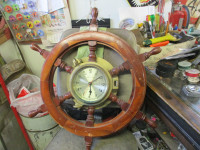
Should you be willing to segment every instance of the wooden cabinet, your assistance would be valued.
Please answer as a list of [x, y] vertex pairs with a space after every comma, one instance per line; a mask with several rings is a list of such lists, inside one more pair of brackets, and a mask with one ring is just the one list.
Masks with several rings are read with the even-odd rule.
[[188, 100], [181, 92], [182, 87], [184, 83], [184, 81], [178, 79], [163, 79], [158, 77], [154, 72], [147, 69], [146, 68], [147, 78], [147, 86], [148, 84], [146, 97], [147, 99], [147, 105], [155, 112], [176, 136], [184, 145], [186, 148], [191, 150], [194, 149], [200, 149], [200, 109], [196, 109], [196, 106], [200, 108], [199, 101], [200, 103], [200, 98], [195, 100], [191, 101], [189, 97], [188, 96]]

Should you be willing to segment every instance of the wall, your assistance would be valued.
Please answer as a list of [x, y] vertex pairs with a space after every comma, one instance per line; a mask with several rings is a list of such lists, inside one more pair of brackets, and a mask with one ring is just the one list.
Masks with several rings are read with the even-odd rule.
[[[34, 51], [31, 48], [30, 50], [30, 45], [20, 45], [20, 48], [22, 52], [27, 65], [36, 76], [40, 77], [40, 76], [42, 69], [43, 64], [45, 60], [39, 53]], [[44, 47], [44, 46], [40, 44], [39, 46], [42, 48], [44, 48], [50, 51], [52, 49], [48, 49]]]
[[[114, 28], [118, 28], [119, 26], [120, 19], [119, 18], [119, 8], [130, 7], [130, 6], [127, 1], [127, 0], [69, 0], [69, 5], [72, 19], [78, 19], [76, 20], [83, 19], [84, 19], [88, 17], [91, 7], [95, 6], [97, 7], [99, 11], [99, 15], [98, 16], [102, 18], [110, 18], [111, 20], [111, 27]], [[168, 13], [171, 9], [171, 1], [169, 0], [165, 0], [165, 18], [167, 21], [168, 15]], [[138, 3], [139, 3], [139, 0], [134, 0]], [[90, 6], [90, 1], [91, 1], [91, 5]], [[143, 12], [139, 12], [137, 13], [141, 13]]]
[[8, 63], [13, 60], [21, 58], [20, 57], [19, 51], [17, 51], [17, 48], [13, 40], [11, 39], [9, 40], [4, 43], [0, 45], [0, 53], [2, 57], [3, 57], [6, 62], [7, 63]]
[[90, 5], [90, 0], [73, 0], [69, 0], [69, 5], [72, 19], [84, 19], [88, 16], [91, 7], [95, 6], [97, 7], [99, 11], [99, 15], [97, 16], [104, 18], [110, 18], [111, 20], [111, 27], [118, 28], [119, 24], [119, 18], [118, 11], [120, 7], [130, 7], [127, 1], [125, 0], [91, 0], [92, 2], [91, 6]]
[[[119, 8], [124, 7], [130, 7], [126, 0], [91, 0], [92, 1], [92, 5], [90, 6], [90, 0], [73, 0], [69, 0], [69, 5], [72, 19], [86, 19], [90, 11], [90, 7], [94, 5], [93, 1], [94, 2], [97, 4], [95, 5], [99, 10], [99, 17], [106, 18], [110, 18], [111, 20], [111, 27], [114, 28], [118, 28], [119, 24], [119, 16], [118, 12]], [[43, 57], [38, 54], [30, 49], [29, 45], [20, 45], [20, 48], [23, 54], [28, 67], [30, 67], [32, 71], [35, 75], [40, 76], [40, 75], [44, 61]], [[170, 10], [168, 4], [167, 6], [168, 10]], [[44, 48], [41, 44], [40, 46], [43, 48]], [[47, 49], [50, 50], [51, 50], [51, 48]]]
[[[118, 10], [121, 7], [129, 7], [129, 4], [125, 1], [127, 0], [96, 0], [96, 6], [98, 7], [99, 11], [99, 16], [104, 18], [108, 17], [111, 18], [111, 27], [113, 27], [117, 28], [119, 23]], [[27, 65], [32, 71], [35, 75], [40, 76], [40, 75], [44, 61], [43, 57], [39, 55], [40, 54], [36, 52], [31, 50], [29, 45], [20, 45], [20, 48], [23, 54]], [[89, 14], [90, 6], [90, 1], [88, 0], [69, 0], [69, 5], [72, 19], [78, 19], [87, 18], [85, 17]], [[44, 49], [50, 50], [52, 49], [50, 48], [46, 48]], [[44, 48], [43, 45], [39, 45], [42, 47], [40, 48]]]

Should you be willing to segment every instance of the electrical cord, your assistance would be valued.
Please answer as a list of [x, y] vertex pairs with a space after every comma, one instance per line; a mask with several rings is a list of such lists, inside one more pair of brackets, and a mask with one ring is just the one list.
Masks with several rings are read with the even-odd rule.
[[187, 14], [187, 20], [186, 27], [184, 28], [188, 28], [190, 21], [190, 12], [187, 6], [183, 5], [181, 6], [186, 10]]

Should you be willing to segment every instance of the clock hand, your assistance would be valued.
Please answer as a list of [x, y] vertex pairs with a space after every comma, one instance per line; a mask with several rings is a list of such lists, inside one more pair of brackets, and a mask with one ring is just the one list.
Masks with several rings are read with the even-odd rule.
[[99, 77], [95, 79], [88, 83], [88, 84], [90, 87], [89, 94], [90, 92], [89, 98], [91, 96], [92, 92], [91, 87], [92, 83], [102, 77], [103, 76], [99, 76]]
[[89, 93], [90, 93], [89, 97], [90, 97], [92, 92], [91, 88], [91, 84], [89, 84], [90, 88]]
[[99, 77], [95, 79], [92, 81], [90, 82], [93, 82], [97, 80], [103, 76], [99, 76]]
[[91, 88], [92, 82], [89, 82], [88, 84], [90, 87], [89, 93], [90, 93], [89, 97], [90, 97], [92, 92]]

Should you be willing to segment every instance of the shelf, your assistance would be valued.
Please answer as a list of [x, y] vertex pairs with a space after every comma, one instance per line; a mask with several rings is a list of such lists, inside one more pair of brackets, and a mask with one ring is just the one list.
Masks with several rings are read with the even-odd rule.
[[[170, 149], [178, 149], [178, 147], [180, 143], [177, 139], [178, 138], [174, 138], [170, 136], [170, 132], [168, 128], [166, 126], [162, 121], [159, 121], [157, 124], [158, 126], [155, 130], [158, 134], [160, 136]], [[167, 134], [162, 134], [165, 133]]]

